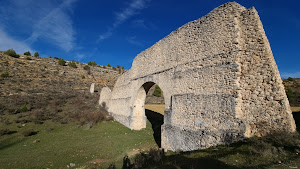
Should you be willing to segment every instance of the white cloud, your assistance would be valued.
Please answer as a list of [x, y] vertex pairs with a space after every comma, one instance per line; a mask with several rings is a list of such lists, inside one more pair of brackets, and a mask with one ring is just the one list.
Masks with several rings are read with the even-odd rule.
[[108, 38], [111, 36], [112, 36], [114, 30], [120, 26], [121, 24], [125, 22], [133, 16], [137, 14], [138, 11], [143, 9], [146, 7], [146, 3], [150, 1], [151, 0], [132, 0], [130, 4], [126, 8], [121, 11], [116, 13], [115, 19], [111, 27], [108, 27], [107, 31], [99, 36], [99, 40], [103, 40]]
[[144, 46], [142, 42], [138, 41], [135, 36], [130, 37], [126, 38], [127, 41], [132, 44], [138, 46]]
[[7, 34], [1, 29], [0, 30], [0, 50], [4, 51], [8, 49], [13, 48], [17, 53], [22, 54], [27, 51], [31, 51], [29, 52], [33, 53], [33, 50], [25, 43], [19, 40], [15, 39], [11, 37]]
[[282, 78], [286, 78], [290, 77], [295, 78], [300, 78], [300, 72], [282, 72], [280, 73]]
[[74, 36], [75, 34], [72, 25], [73, 24], [71, 19], [69, 15], [68, 16], [68, 11], [71, 7], [71, 4], [75, 1], [73, 0], [67, 0], [69, 1], [65, 1], [56, 8], [52, 9], [46, 16], [42, 18], [34, 25], [33, 32], [29, 38], [28, 39], [29, 42], [35, 42], [38, 38], [42, 38], [46, 40], [51, 40], [49, 41], [53, 43], [60, 47], [66, 51], [70, 51], [74, 46], [74, 40], [75, 40]]
[[84, 57], [85, 59], [85, 55], [81, 54], [76, 54], [75, 57], [76, 60], [79, 61], [81, 61]]
[[10, 31], [5, 33], [12, 34], [12, 33], [17, 34], [23, 38], [29, 44], [36, 43], [40, 39], [57, 46], [61, 48], [66, 51], [69, 51], [74, 48], [75, 44], [75, 32], [72, 25], [73, 25], [70, 15], [72, 11], [72, 5], [77, 0], [61, 0], [57, 1], [47, 0], [40, 1], [26, 0], [12, 0], [5, 3], [1, 4], [0, 11], [0, 28]]

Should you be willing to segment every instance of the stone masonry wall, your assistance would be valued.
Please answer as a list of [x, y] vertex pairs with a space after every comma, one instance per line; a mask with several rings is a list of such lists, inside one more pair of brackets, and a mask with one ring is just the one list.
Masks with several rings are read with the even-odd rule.
[[268, 42], [257, 13], [254, 8], [247, 9], [234, 2], [221, 5], [202, 18], [188, 23], [174, 31], [169, 35], [138, 55], [134, 60], [131, 69], [119, 77], [111, 93], [104, 89], [99, 102], [108, 102], [109, 111], [117, 121], [134, 130], [138, 130], [146, 127], [146, 119], [143, 106], [144, 106], [147, 89], [146, 84], [153, 84], [148, 82], [155, 82], [164, 92], [165, 107], [164, 123], [162, 127], [162, 148], [174, 151], [189, 151], [208, 147], [220, 144], [227, 144], [255, 135], [262, 136], [273, 130], [280, 130], [295, 131], [295, 126], [281, 80]]

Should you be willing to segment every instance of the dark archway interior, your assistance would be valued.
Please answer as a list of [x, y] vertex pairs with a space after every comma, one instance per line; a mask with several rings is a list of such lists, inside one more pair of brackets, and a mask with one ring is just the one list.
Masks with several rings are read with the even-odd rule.
[[[153, 135], [156, 143], [160, 148], [161, 146], [161, 127], [164, 122], [164, 115], [161, 114], [161, 113], [150, 110], [145, 108], [145, 114], [147, 118], [151, 124], [152, 125]], [[156, 84], [153, 82], [148, 82], [144, 84], [143, 85], [143, 86], [147, 94], [148, 94], [149, 90]]]

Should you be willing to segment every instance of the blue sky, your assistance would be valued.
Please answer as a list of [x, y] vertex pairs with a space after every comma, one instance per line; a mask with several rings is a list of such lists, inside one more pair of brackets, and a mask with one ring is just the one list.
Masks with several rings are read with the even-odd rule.
[[[0, 0], [0, 50], [14, 49], [19, 53], [23, 53], [28, 50], [33, 54], [36, 50], [44, 57], [52, 56], [83, 62], [96, 61], [97, 64], [105, 65], [110, 64], [114, 66], [119, 65], [129, 69], [135, 56], [155, 43], [179, 27], [190, 21], [200, 18], [218, 6], [229, 1], [221, 0]], [[300, 77], [300, 13], [298, 9], [300, 2], [296, 0], [238, 0], [235, 1], [248, 8], [254, 6], [258, 11], [268, 38], [277, 64], [282, 77]]]

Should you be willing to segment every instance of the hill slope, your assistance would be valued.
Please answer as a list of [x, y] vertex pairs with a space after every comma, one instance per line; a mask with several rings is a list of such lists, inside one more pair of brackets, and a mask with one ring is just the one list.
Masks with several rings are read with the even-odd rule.
[[[70, 98], [83, 98], [83, 96], [90, 97], [87, 101], [91, 98], [91, 102], [96, 102], [99, 98], [99, 94], [96, 93], [92, 96], [88, 93], [91, 82], [96, 84], [95, 90], [99, 90], [104, 86], [112, 87], [120, 74], [118, 70], [114, 70], [111, 68], [102, 68], [106, 66], [96, 65], [98, 66], [91, 66], [87, 69], [87, 64], [83, 63], [76, 64], [78, 68], [74, 68], [69, 66], [60, 66], [57, 59], [45, 58], [39, 58], [21, 55], [20, 58], [16, 58], [6, 55], [2, 52], [0, 52], [0, 75], [1, 73], [0, 82], [0, 114], [5, 113], [14, 113], [23, 106], [26, 105], [28, 109], [46, 109], [46, 107], [52, 103], [58, 108], [63, 106]], [[84, 69], [85, 65], [87, 70]]]

